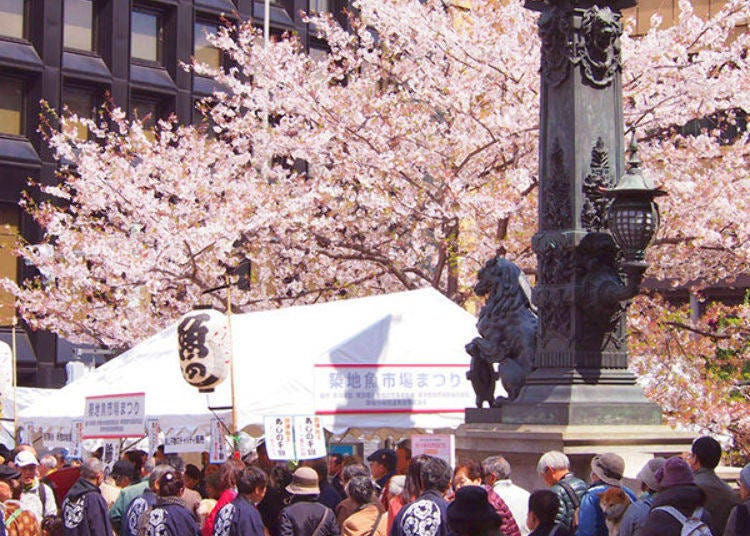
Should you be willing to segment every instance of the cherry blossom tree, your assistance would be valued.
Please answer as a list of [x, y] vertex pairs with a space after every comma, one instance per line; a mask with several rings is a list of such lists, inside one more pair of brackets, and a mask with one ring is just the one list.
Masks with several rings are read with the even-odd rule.
[[[115, 108], [101, 125], [87, 120], [92, 139], [81, 141], [69, 129], [51, 130], [49, 141], [61, 162], [60, 183], [42, 191], [64, 202], [25, 203], [47, 234], [43, 244], [21, 244], [17, 253], [39, 269], [40, 277], [20, 284], [4, 282], [17, 295], [19, 310], [30, 327], [51, 330], [71, 339], [122, 348], [161, 328], [201, 299], [223, 308], [222, 295], [201, 293], [220, 284], [243, 258], [253, 262], [253, 280], [248, 291], [233, 294], [237, 311], [432, 286], [461, 304], [469, 298], [477, 269], [499, 249], [531, 272], [536, 265], [529, 242], [536, 229], [539, 46], [534, 15], [517, 2], [472, 1], [472, 11], [459, 13], [434, 0], [361, 0], [345, 31], [328, 15], [313, 20], [330, 53], [325, 59], [307, 56], [294, 36], [267, 43], [250, 24], [224, 28], [212, 39], [230, 61], [224, 71], [193, 65], [196, 74], [214, 77], [224, 89], [200, 105], [207, 120], [203, 127], [179, 126], [173, 121], [159, 122], [154, 137]], [[685, 0], [674, 27], [662, 28], [657, 17], [646, 36], [623, 36], [623, 83], [626, 131], [637, 136], [645, 166], [671, 194], [661, 204], [664, 224], [649, 254], [652, 276], [697, 288], [750, 271], [750, 180], [747, 173], [749, 137], [742, 129], [728, 139], [738, 110], [750, 110], [749, 34], [735, 29], [750, 17], [747, 0], [731, 0], [710, 20], [699, 19]], [[664, 302], [640, 300], [632, 308], [638, 339], [666, 351], [672, 334], [657, 320], [672, 311]], [[635, 367], [658, 381], [677, 373], [665, 365], [657, 374], [646, 346], [638, 346]], [[722, 125], [686, 136], [679, 127], [705, 117], [721, 117]], [[674, 359], [684, 364], [708, 351], [704, 348]], [[680, 328], [680, 338], [700, 334]], [[84, 119], [62, 119], [63, 125]]]

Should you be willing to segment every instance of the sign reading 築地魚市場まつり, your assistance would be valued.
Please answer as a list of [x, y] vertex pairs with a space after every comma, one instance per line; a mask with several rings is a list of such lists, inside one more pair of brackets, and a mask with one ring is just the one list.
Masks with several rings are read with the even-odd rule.
[[463, 413], [465, 408], [474, 404], [475, 394], [465, 375], [469, 364], [315, 364], [314, 369], [314, 391], [315, 413], [319, 415], [382, 413]]
[[96, 438], [105, 439], [131, 437], [141, 437], [145, 435], [145, 393], [129, 393], [86, 397], [83, 422], [83, 439], [92, 439]]

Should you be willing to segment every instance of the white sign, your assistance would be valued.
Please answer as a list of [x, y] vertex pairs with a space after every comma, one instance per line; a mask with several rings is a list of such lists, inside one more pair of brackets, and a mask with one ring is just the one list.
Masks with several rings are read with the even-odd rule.
[[411, 435], [411, 445], [412, 457], [419, 455], [424, 454], [440, 458], [447, 462], [451, 467], [455, 466], [455, 436], [451, 435], [432, 434], [428, 435]]
[[188, 430], [182, 430], [176, 433], [165, 435], [164, 448], [164, 453], [174, 453], [197, 452], [206, 450], [207, 437], [204, 432], [197, 430], [192, 431]]
[[383, 413], [463, 413], [466, 407], [473, 407], [475, 400], [474, 390], [465, 375], [469, 364], [415, 365], [349, 365], [315, 364], [314, 371], [315, 413], [321, 415]]
[[103, 447], [102, 461], [105, 465], [108, 473], [112, 470], [114, 463], [119, 460], [120, 454], [120, 440], [109, 440], [104, 442]]
[[293, 424], [293, 418], [289, 416], [265, 416], [264, 421], [265, 445], [270, 460], [295, 460], [295, 450]]
[[312, 415], [298, 415], [296, 416], [265, 416], [264, 421], [266, 449], [270, 460], [303, 460], [321, 458], [326, 456], [325, 436], [320, 417]]
[[294, 416], [294, 430], [296, 455], [295, 459], [300, 460], [314, 459], [326, 457], [326, 451], [325, 436], [322, 425], [318, 416]]
[[[13, 397], [12, 391], [13, 381], [13, 359], [11, 347], [7, 343], [0, 341], [0, 397], [5, 400], [12, 401]], [[3, 413], [3, 404], [0, 402], [0, 417], [6, 417]], [[8, 415], [8, 417], [12, 417], [12, 415]]]
[[153, 456], [156, 450], [159, 445], [159, 437], [160, 429], [159, 420], [155, 418], [149, 418], [146, 425], [146, 429], [149, 447], [148, 454], [149, 458]]
[[59, 430], [55, 431], [49, 430], [42, 432], [42, 442], [47, 449], [52, 449], [58, 447], [64, 448], [70, 451], [73, 447], [73, 428], [66, 430]]
[[228, 454], [223, 423], [217, 418], [212, 418], [210, 422], [210, 436], [209, 459], [209, 463], [213, 464], [218, 463], [224, 463], [228, 458]]
[[72, 420], [71, 430], [72, 428], [72, 445], [70, 452], [71, 457], [76, 458], [82, 459], [83, 455], [83, 449], [82, 445], [83, 435], [83, 420], [79, 419]]
[[95, 438], [108, 439], [144, 436], [145, 424], [145, 393], [109, 395], [86, 397], [83, 431], [83, 439], [89, 439]]

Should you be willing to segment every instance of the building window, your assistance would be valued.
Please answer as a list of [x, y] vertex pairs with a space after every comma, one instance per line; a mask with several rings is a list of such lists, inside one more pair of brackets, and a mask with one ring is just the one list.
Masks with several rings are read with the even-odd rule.
[[[19, 275], [17, 258], [13, 253], [19, 236], [20, 210], [16, 204], [0, 203], [0, 276], [17, 282]], [[6, 326], [11, 325], [15, 310], [15, 297], [7, 291], [0, 291], [0, 325]]]
[[130, 108], [129, 115], [131, 120], [139, 119], [141, 122], [148, 138], [153, 141], [155, 138], [155, 129], [157, 121], [164, 117], [168, 114], [167, 103], [157, 97], [140, 94], [132, 94], [130, 100]]
[[64, 7], [64, 20], [63, 43], [65, 48], [90, 51], [93, 50], [93, 2], [90, 0], [65, 0]]
[[20, 135], [23, 133], [23, 83], [19, 80], [9, 79], [5, 78], [0, 80], [0, 132], [5, 134]]
[[25, 0], [0, 0], [0, 35], [20, 39], [24, 38], [24, 22]]
[[201, 22], [196, 22], [194, 29], [194, 55], [196, 62], [205, 64], [213, 68], [217, 69], [221, 67], [221, 54], [220, 50], [211, 44], [207, 39], [207, 35], [217, 33], [218, 27], [215, 23]]
[[[88, 90], [77, 88], [65, 88], [64, 93], [64, 104], [70, 114], [74, 114], [81, 118], [85, 118], [89, 119], [93, 117], [93, 112], [95, 105], [95, 100], [94, 93]], [[75, 137], [79, 140], [84, 141], [89, 138], [89, 128], [81, 121], [67, 122], [65, 128], [65, 133]]]
[[132, 10], [131, 19], [131, 58], [155, 62], [160, 62], [161, 37], [160, 18], [158, 13], [151, 11]]
[[330, 11], [329, 0], [309, 0], [309, 13], [324, 13]]

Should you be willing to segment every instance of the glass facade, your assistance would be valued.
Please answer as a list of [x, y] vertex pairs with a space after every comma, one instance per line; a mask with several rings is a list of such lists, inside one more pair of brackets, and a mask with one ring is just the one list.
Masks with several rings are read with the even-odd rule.
[[[0, 276], [14, 281], [18, 281], [18, 260], [13, 251], [19, 238], [20, 210], [16, 204], [6, 203], [0, 203]], [[15, 298], [8, 291], [0, 290], [0, 325], [4, 326], [11, 325], [15, 310]]]
[[[64, 93], [64, 103], [70, 113], [83, 118], [91, 118], [93, 113], [94, 103], [94, 97], [92, 92], [84, 89], [74, 88], [65, 88]], [[76, 137], [80, 140], [88, 139], [89, 129], [83, 122], [77, 121], [66, 123], [65, 132]]]
[[24, 22], [25, 0], [0, 0], [0, 35], [20, 39], [24, 37]]
[[217, 68], [221, 67], [221, 52], [208, 41], [207, 35], [214, 34], [218, 31], [217, 24], [196, 21], [194, 29], [194, 56], [197, 62], [209, 65], [210, 67]]
[[64, 19], [63, 46], [66, 48], [89, 51], [93, 50], [93, 2], [90, 0], [65, 0], [64, 5]]
[[147, 61], [158, 62], [160, 59], [160, 38], [159, 15], [153, 12], [133, 10], [131, 17], [131, 57]]
[[23, 83], [19, 80], [8, 78], [6, 79], [0, 79], [0, 132], [5, 134], [20, 135], [23, 133], [23, 104], [24, 100], [23, 87]]

